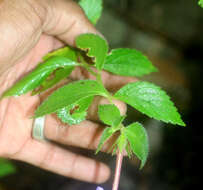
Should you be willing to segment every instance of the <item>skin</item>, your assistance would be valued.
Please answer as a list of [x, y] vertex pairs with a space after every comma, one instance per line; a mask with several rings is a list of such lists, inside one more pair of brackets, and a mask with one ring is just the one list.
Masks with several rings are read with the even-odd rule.
[[[68, 145], [90, 149], [94, 149], [98, 146], [99, 138], [104, 128], [99, 122], [92, 122], [97, 120], [95, 113], [98, 104], [107, 103], [105, 99], [97, 98], [89, 111], [88, 119], [80, 124], [73, 127], [69, 127], [59, 122], [54, 115], [47, 116], [44, 132], [46, 138], [52, 141], [41, 142], [31, 138], [33, 120], [30, 117], [43, 98], [38, 96], [31, 97], [29, 93], [17, 98], [11, 97], [0, 101], [0, 157], [8, 158], [23, 161], [44, 169], [69, 177], [90, 182], [101, 183], [107, 180], [110, 175], [110, 169], [104, 164], [91, 159], [71, 152], [58, 146], [55, 142], [59, 144]], [[79, 6], [75, 3], [69, 0], [4, 0], [0, 0], [0, 95], [20, 78], [33, 69], [45, 54], [66, 44], [74, 46], [74, 40], [76, 36], [82, 33], [95, 33], [99, 34], [87, 19]], [[135, 79], [112, 76], [107, 73], [103, 73], [103, 80], [108, 89], [113, 90], [120, 88], [124, 84]], [[71, 75], [71, 79], [94, 78], [80, 69], [76, 69]], [[126, 111], [126, 107], [122, 102], [115, 101], [115, 103], [123, 115]], [[103, 152], [112, 144], [113, 138], [104, 146]]]

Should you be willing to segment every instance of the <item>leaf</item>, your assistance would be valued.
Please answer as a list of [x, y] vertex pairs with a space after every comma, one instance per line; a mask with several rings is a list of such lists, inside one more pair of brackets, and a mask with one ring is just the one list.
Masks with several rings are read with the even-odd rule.
[[89, 20], [95, 25], [101, 16], [102, 10], [102, 0], [80, 0], [79, 5], [81, 6]]
[[101, 37], [97, 35], [93, 34], [82, 34], [76, 38], [76, 44], [79, 49], [88, 51], [87, 56], [91, 57], [95, 63], [96, 67], [98, 70], [102, 70], [104, 63], [106, 57], [108, 52], [108, 45], [106, 41]]
[[74, 104], [83, 99], [97, 95], [101, 95], [102, 96], [107, 97], [107, 93], [103, 86], [97, 82], [93, 80], [79, 80], [81, 81], [74, 82], [64, 86], [65, 87], [60, 88], [57, 90], [46, 99], [38, 108], [35, 113], [35, 117], [40, 117], [44, 115], [52, 113], [67, 106]]
[[157, 70], [148, 59], [146, 56], [145, 56], [140, 52], [134, 49], [114, 49], [106, 58], [105, 62], [104, 67], [105, 70], [110, 72], [114, 74], [125, 76], [129, 76], [140, 77], [144, 75], [148, 74], [152, 72], [156, 72]]
[[96, 154], [100, 151], [105, 142], [115, 133], [113, 132], [117, 132], [111, 127], [107, 127], [103, 132], [101, 137], [100, 140], [99, 144], [96, 151]]
[[16, 172], [16, 170], [12, 163], [7, 160], [0, 158], [0, 178], [3, 177], [4, 177], [8, 175], [12, 174]]
[[123, 152], [124, 148], [125, 149], [127, 145], [127, 139], [124, 133], [122, 132], [117, 141], [117, 145], [118, 147], [120, 152]]
[[[46, 90], [52, 87], [56, 84], [62, 80], [66, 78], [70, 75], [74, 68], [75, 67], [68, 67], [66, 68], [61, 68], [54, 71], [45, 79], [37, 89], [33, 91], [32, 95], [33, 95], [41, 93]], [[64, 47], [47, 54], [47, 55], [43, 57], [44, 62], [45, 61], [54, 56], [55, 56], [65, 57], [73, 61], [77, 62], [77, 59], [76, 50], [75, 50], [72, 48], [68, 47]]]
[[77, 50], [74, 49], [70, 47], [66, 46], [66, 47], [61, 48], [49, 53], [43, 57], [44, 62], [45, 61], [52, 57], [58, 56], [61, 57], [65, 57], [73, 61], [77, 62], [77, 54], [76, 56]]
[[147, 82], [137, 82], [133, 83], [130, 83], [125, 86], [118, 91], [114, 96], [116, 98], [130, 105], [139, 111], [149, 116], [150, 117], [163, 121], [167, 123], [177, 124], [183, 126], [185, 126], [184, 122], [182, 121], [181, 117], [173, 103], [170, 99], [168, 95], [159, 87], [151, 83]]
[[141, 160], [141, 164], [140, 168], [142, 168], [144, 166], [147, 159], [149, 146], [148, 143], [148, 138], [147, 133], [143, 126], [139, 123], [133, 123], [125, 128], [123, 132], [125, 135], [130, 144], [130, 146], [134, 154]]
[[120, 111], [119, 110], [115, 105], [111, 104], [108, 104], [104, 105], [99, 105], [98, 113], [99, 115], [100, 120], [104, 122], [104, 123], [113, 127], [117, 127], [123, 120], [125, 117], [120, 115]]
[[199, 0], [198, 4], [203, 8], [203, 0]]
[[[64, 79], [68, 77], [74, 69], [74, 67], [69, 67], [65, 68], [59, 69], [55, 71], [48, 76], [46, 80], [43, 81], [39, 87], [32, 92], [32, 95], [35, 95], [43, 92], [52, 87], [59, 82]], [[51, 79], [48, 78], [50, 77]]]
[[3, 97], [14, 96], [18, 96], [26, 93], [38, 87], [52, 72], [58, 68], [65, 68], [69, 67], [73, 68], [73, 66], [77, 66], [78, 64], [75, 62], [69, 59], [68, 58], [55, 56], [48, 59], [47, 59], [45, 63], [39, 64], [36, 68], [36, 69], [16, 83], [16, 84], [5, 92], [4, 91]]
[[73, 125], [78, 124], [84, 120], [85, 120], [87, 114], [87, 110], [90, 105], [91, 105], [93, 98], [94, 97], [89, 97], [84, 99], [83, 99], [74, 104], [71, 105], [61, 109], [57, 111], [57, 116], [63, 121], [61, 122], [68, 123], [69, 125]]

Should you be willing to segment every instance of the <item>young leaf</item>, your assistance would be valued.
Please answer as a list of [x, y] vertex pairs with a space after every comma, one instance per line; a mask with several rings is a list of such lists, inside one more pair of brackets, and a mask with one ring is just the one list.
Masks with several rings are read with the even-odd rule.
[[110, 72], [114, 74], [125, 76], [131, 76], [140, 77], [144, 75], [148, 74], [152, 72], [156, 72], [157, 70], [148, 59], [146, 56], [145, 56], [140, 52], [134, 49], [114, 49], [106, 58], [105, 62], [104, 67], [105, 70]]
[[65, 87], [60, 88], [57, 90], [46, 99], [38, 108], [35, 113], [35, 117], [41, 117], [41, 116], [55, 112], [58, 110], [68, 106], [74, 104], [83, 99], [97, 95], [100, 95], [106, 97], [106, 91], [101, 84], [93, 80], [79, 80], [81, 81], [74, 82], [64, 86]]
[[106, 41], [101, 37], [97, 35], [93, 34], [82, 34], [76, 38], [76, 43], [77, 47], [81, 49], [82, 50], [88, 51], [87, 55], [93, 59], [95, 63], [95, 65], [98, 70], [102, 70], [104, 63], [106, 57], [108, 52], [108, 45]]
[[163, 121], [167, 123], [177, 124], [183, 126], [185, 126], [184, 122], [182, 121], [181, 117], [177, 111], [177, 110], [173, 103], [167, 94], [157, 86], [151, 83], [147, 82], [136, 82], [134, 83], [130, 83], [125, 86], [118, 91], [114, 96], [118, 99], [130, 105], [139, 111], [149, 116], [150, 117]]
[[127, 139], [124, 133], [122, 132], [117, 141], [117, 145], [120, 151], [120, 152], [124, 152], [122, 151], [126, 148], [128, 141], [127, 143]]
[[117, 132], [111, 127], [107, 127], [103, 132], [101, 137], [100, 140], [99, 144], [96, 151], [96, 154], [100, 151], [105, 142], [115, 133], [113, 132]]
[[61, 109], [57, 111], [57, 116], [63, 121], [61, 122], [68, 123], [69, 125], [73, 125], [78, 124], [84, 120], [85, 120], [87, 113], [88, 112], [86, 112], [88, 108], [91, 104], [93, 99], [93, 97], [90, 97], [83, 99], [74, 104], [71, 105]]
[[79, 5], [81, 6], [89, 20], [95, 25], [100, 17], [101, 17], [102, 9], [102, 0], [80, 0]]
[[16, 172], [16, 170], [12, 163], [4, 159], [0, 158], [0, 178], [3, 177], [7, 176], [8, 175], [12, 174]]
[[110, 105], [111, 104], [108, 104], [104, 105], [99, 105], [98, 113], [99, 115], [100, 120], [104, 122], [104, 123], [113, 127], [117, 127], [123, 120], [125, 117], [120, 115], [120, 111], [119, 110], [116, 106], [112, 104]]
[[142, 168], [144, 165], [147, 159], [148, 153], [148, 138], [146, 130], [143, 127], [140, 123], [134, 123], [126, 127], [123, 131], [123, 132], [130, 144], [130, 146], [134, 154], [141, 160], [141, 164], [140, 168]]
[[39, 64], [36, 68], [36, 69], [16, 83], [16, 84], [5, 92], [4, 91], [3, 97], [14, 96], [18, 96], [26, 93], [38, 87], [52, 72], [58, 68], [65, 68], [69, 67], [73, 68], [73, 67], [78, 65], [77, 63], [69, 59], [68, 58], [55, 56], [48, 59], [47, 59], [45, 63]]

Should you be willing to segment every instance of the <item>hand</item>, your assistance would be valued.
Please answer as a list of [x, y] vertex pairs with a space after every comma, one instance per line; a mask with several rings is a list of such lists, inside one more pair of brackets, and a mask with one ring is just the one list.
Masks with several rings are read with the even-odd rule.
[[[91, 25], [77, 4], [69, 0], [16, 0], [0, 1], [0, 40], [1, 44], [0, 49], [0, 95], [7, 89], [13, 85], [18, 79], [33, 69], [45, 54], [66, 44], [74, 46], [74, 40], [76, 36], [82, 33], [97, 33], [96, 29]], [[86, 181], [100, 183], [108, 179], [110, 172], [109, 168], [105, 165], [88, 158], [78, 155], [61, 148], [50, 142], [41, 142], [34, 140], [31, 136], [33, 120], [29, 119], [35, 109], [40, 103], [40, 97], [27, 94], [17, 98], [12, 98], [3, 99], [0, 103], [0, 156], [23, 161], [59, 174], [70, 177]], [[44, 133], [47, 138], [58, 143], [90, 149], [95, 149], [98, 144], [99, 138], [103, 130], [103, 126], [89, 120], [83, 122], [79, 125], [71, 127], [65, 127], [65, 125], [58, 122], [52, 115], [46, 117], [46, 121]], [[103, 79], [109, 89], [115, 89], [128, 82], [133, 79], [112, 76], [104, 72]], [[87, 75], [78, 68], [73, 72], [72, 77], [78, 79], [85, 77], [92, 77]], [[96, 106], [93, 105], [89, 115], [89, 119], [94, 119]], [[115, 102], [123, 114], [126, 109], [125, 105], [119, 102]], [[100, 99], [94, 105], [105, 101], [106, 100]]]

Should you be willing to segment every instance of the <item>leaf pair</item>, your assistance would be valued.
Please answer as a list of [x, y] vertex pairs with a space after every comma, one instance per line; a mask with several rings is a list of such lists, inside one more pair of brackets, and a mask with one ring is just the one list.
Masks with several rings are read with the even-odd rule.
[[[121, 48], [112, 50], [109, 55], [105, 55], [108, 53], [108, 46], [105, 40], [99, 39], [98, 37], [91, 35], [84, 35], [86, 36], [79, 37], [76, 41], [76, 43], [80, 49], [86, 50], [90, 49], [88, 55], [91, 57], [95, 57], [96, 68], [100, 70], [104, 67], [104, 70], [108, 71], [114, 74], [125, 76], [129, 76], [140, 77], [144, 75], [148, 74], [152, 72], [156, 72], [157, 70], [147, 58], [140, 52], [134, 49], [127, 49]], [[102, 0], [80, 0], [79, 4], [80, 4], [89, 20], [95, 25], [99, 19], [101, 15], [102, 9]]]
[[122, 153], [124, 149], [125, 149], [129, 148], [128, 152], [133, 152], [141, 161], [141, 168], [143, 167], [146, 161], [148, 154], [148, 139], [146, 130], [144, 129], [142, 125], [138, 123], [134, 123], [126, 127], [125, 128], [122, 124], [123, 119], [124, 120], [125, 116], [121, 116], [120, 113], [119, 109], [114, 105], [100, 105], [99, 108], [98, 112], [100, 120], [104, 122], [106, 124], [110, 126], [111, 127], [106, 127], [101, 137], [96, 153], [98, 153], [101, 149], [104, 144], [111, 136], [115, 134], [115, 132], [120, 131], [120, 135], [116, 141], [112, 148], [117, 151], [117, 147], [119, 148]]
[[117, 75], [126, 76], [131, 76], [140, 77], [144, 75], [148, 74], [152, 72], [156, 72], [157, 70], [147, 58], [140, 52], [134, 49], [121, 48], [112, 50], [109, 54], [107, 54], [109, 48], [107, 43], [104, 39], [97, 35], [91, 34], [83, 34], [76, 38], [76, 44], [78, 48], [88, 51], [87, 56], [92, 57], [96, 67], [99, 71], [103, 69]]

